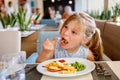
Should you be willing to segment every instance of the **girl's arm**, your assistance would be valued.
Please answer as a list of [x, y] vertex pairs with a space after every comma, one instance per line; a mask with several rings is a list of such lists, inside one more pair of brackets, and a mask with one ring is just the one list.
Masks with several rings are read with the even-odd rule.
[[94, 56], [91, 50], [88, 50], [88, 58], [86, 58], [92, 61], [95, 61]]
[[42, 43], [42, 48], [43, 48], [41, 52], [40, 53], [40, 54], [37, 59], [36, 61], [37, 63], [42, 62], [49, 59], [53, 58], [55, 46], [56, 44], [56, 39], [55, 39], [51, 41], [47, 39]]

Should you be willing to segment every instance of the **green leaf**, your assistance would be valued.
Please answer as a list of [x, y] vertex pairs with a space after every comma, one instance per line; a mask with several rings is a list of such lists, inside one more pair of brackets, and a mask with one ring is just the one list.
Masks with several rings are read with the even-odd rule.
[[14, 26], [16, 22], [17, 17], [16, 17], [15, 13], [12, 13], [11, 16], [11, 24], [10, 22], [11, 27], [15, 27]]
[[35, 21], [37, 21], [40, 16], [40, 13], [36, 16]]
[[15, 27], [14, 26], [16, 22], [16, 19], [13, 19], [11, 23], [11, 27]]
[[25, 26], [25, 30], [28, 30], [28, 27], [31, 22], [32, 15], [31, 17], [30, 15], [30, 19], [29, 17], [28, 21]]
[[2, 18], [2, 14], [0, 14], [0, 18], [3, 28], [6, 28], [5, 21], [3, 17]]

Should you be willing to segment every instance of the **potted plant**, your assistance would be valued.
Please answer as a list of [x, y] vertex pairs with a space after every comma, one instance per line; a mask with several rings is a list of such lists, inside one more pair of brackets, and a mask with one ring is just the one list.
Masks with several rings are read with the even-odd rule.
[[101, 13], [100, 18], [100, 20], [110, 20], [111, 18], [111, 10], [108, 10], [104, 11], [104, 9]]
[[16, 22], [16, 17], [15, 13], [12, 13], [11, 16], [7, 14], [4, 16], [1, 14], [0, 15], [0, 20], [2, 24], [3, 28], [8, 28], [8, 26], [12, 28], [13, 28]]
[[99, 19], [100, 17], [99, 13], [101, 12], [94, 10], [96, 11], [92, 11], [88, 14], [91, 14], [89, 15], [96, 19]]
[[120, 3], [116, 3], [116, 4], [113, 8], [112, 6], [113, 14], [112, 18], [113, 16], [113, 22], [117, 22], [117, 17], [119, 17], [120, 15]]
[[[20, 29], [20, 31], [28, 31], [29, 28], [31, 24], [31, 21], [32, 15], [28, 16], [30, 15], [26, 15], [26, 13], [21, 6], [20, 8], [19, 6], [19, 12], [17, 14], [17, 23]], [[36, 22], [40, 16], [40, 14], [38, 14], [35, 18], [34, 22], [35, 21]]]
[[40, 16], [40, 12], [36, 17], [33, 22], [34, 25], [35, 23], [35, 25], [39, 23], [37, 21]]
[[20, 8], [19, 6], [19, 12], [17, 14], [17, 23], [19, 27], [20, 31], [27, 31], [29, 28], [29, 26], [31, 22], [31, 17], [33, 16], [30, 16], [27, 20], [26, 17], [26, 13], [21, 6]]

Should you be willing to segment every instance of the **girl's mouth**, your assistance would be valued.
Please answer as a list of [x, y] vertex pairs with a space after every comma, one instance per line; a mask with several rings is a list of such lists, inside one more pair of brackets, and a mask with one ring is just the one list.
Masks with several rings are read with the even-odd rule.
[[64, 38], [62, 38], [61, 41], [62, 43], [67, 44], [68, 44], [68, 41]]

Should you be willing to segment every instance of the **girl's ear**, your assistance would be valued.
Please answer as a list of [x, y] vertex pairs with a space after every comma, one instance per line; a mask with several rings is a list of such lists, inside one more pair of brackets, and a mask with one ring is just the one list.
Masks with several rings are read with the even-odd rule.
[[85, 37], [82, 39], [82, 43], [83, 45], [88, 43], [90, 40], [90, 38], [89, 37]]

